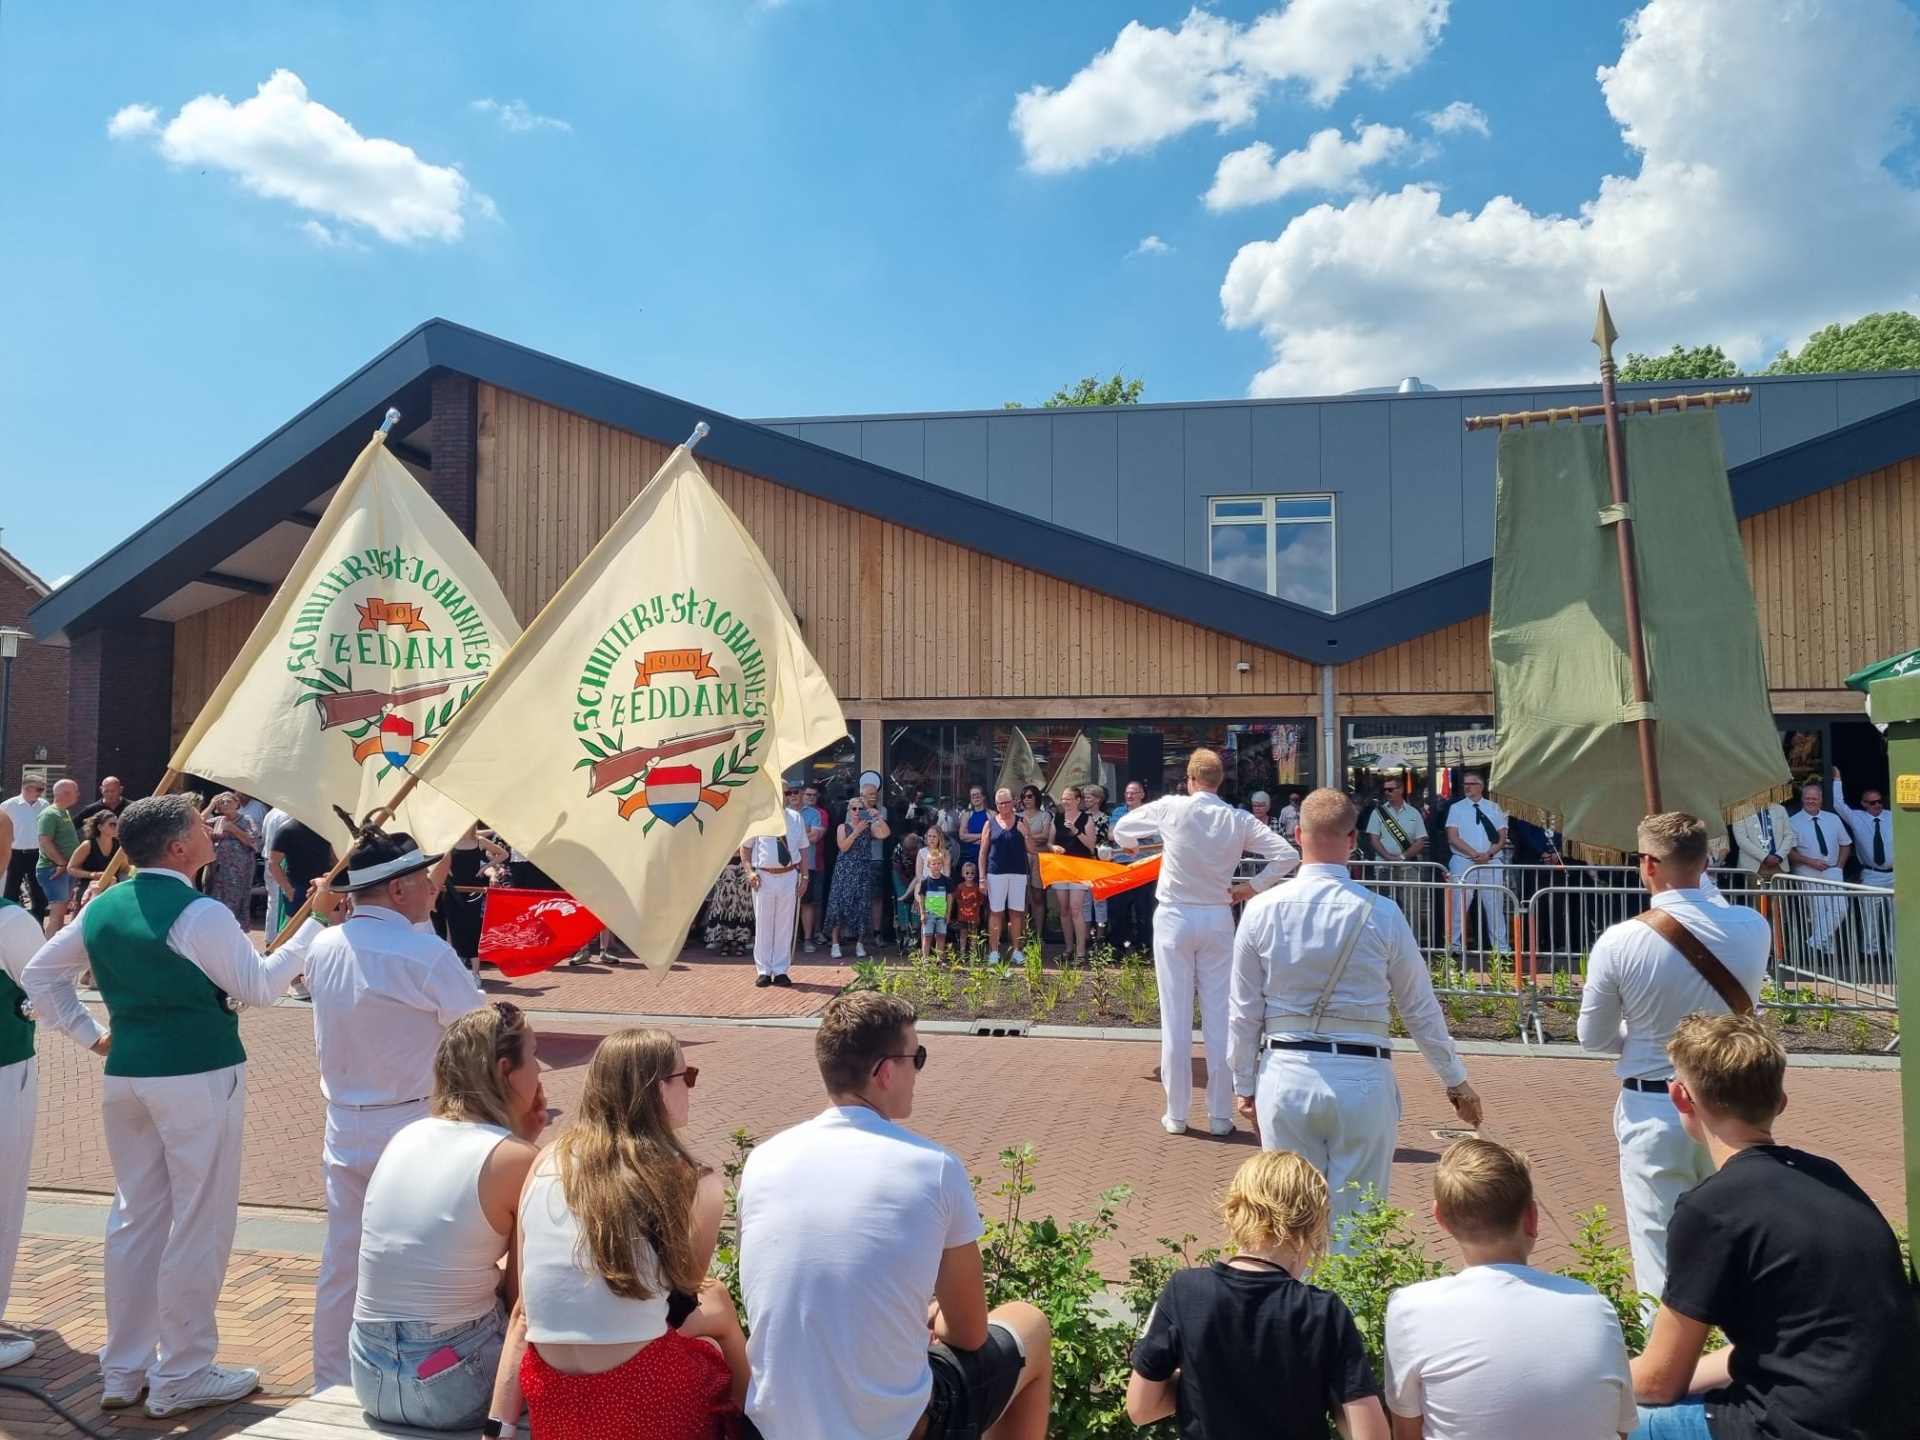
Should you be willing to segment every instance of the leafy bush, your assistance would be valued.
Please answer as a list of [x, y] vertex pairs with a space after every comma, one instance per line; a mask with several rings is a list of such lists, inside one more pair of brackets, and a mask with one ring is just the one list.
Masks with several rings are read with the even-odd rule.
[[1327, 1255], [1311, 1277], [1314, 1283], [1338, 1295], [1354, 1315], [1377, 1375], [1384, 1378], [1384, 1331], [1387, 1302], [1399, 1287], [1445, 1276], [1448, 1267], [1427, 1255], [1420, 1238], [1407, 1227], [1411, 1212], [1387, 1204], [1372, 1186], [1367, 1186], [1358, 1207], [1338, 1222], [1335, 1239], [1346, 1252]]
[[1612, 1243], [1612, 1228], [1604, 1204], [1575, 1216], [1581, 1228], [1573, 1246], [1578, 1263], [1557, 1272], [1589, 1285], [1609, 1301], [1616, 1310], [1630, 1354], [1638, 1355], [1645, 1347], [1650, 1316], [1655, 1300], [1635, 1288], [1629, 1251]]

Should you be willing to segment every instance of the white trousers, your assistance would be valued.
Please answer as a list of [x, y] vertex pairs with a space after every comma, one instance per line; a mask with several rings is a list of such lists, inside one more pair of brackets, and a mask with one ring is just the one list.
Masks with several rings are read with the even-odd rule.
[[[1451, 940], [1454, 948], [1464, 950], [1464, 929], [1468, 910], [1476, 900], [1479, 904], [1484, 937], [1492, 950], [1505, 952], [1509, 949], [1507, 928], [1504, 862], [1498, 861], [1477, 865], [1464, 856], [1455, 854], [1449, 862], [1449, 872], [1456, 884], [1451, 925]], [[1463, 883], [1471, 870], [1471, 884]]]
[[1256, 1105], [1262, 1149], [1297, 1152], [1323, 1174], [1331, 1193], [1331, 1232], [1337, 1237], [1340, 1219], [1360, 1207], [1366, 1187], [1373, 1186], [1383, 1202], [1388, 1194], [1401, 1113], [1401, 1097], [1389, 1060], [1301, 1051], [1267, 1050], [1262, 1055], [1256, 1090]]
[[1667, 1273], [1668, 1225], [1678, 1198], [1715, 1171], [1708, 1150], [1687, 1136], [1672, 1100], [1663, 1094], [1622, 1090], [1616, 1102], [1614, 1124], [1620, 1155], [1620, 1174], [1630, 1249], [1634, 1264], [1636, 1288], [1656, 1302], [1662, 1294]]
[[357, 1110], [341, 1106], [328, 1106], [323, 1156], [328, 1223], [316, 1286], [312, 1335], [315, 1390], [353, 1383], [348, 1347], [356, 1294], [365, 1196], [374, 1169], [388, 1142], [399, 1130], [428, 1113], [429, 1101], [422, 1099], [376, 1109]]
[[1154, 923], [1154, 954], [1162, 1028], [1161, 1072], [1168, 1117], [1185, 1124], [1192, 1100], [1192, 1018], [1197, 988], [1206, 1068], [1206, 1101], [1209, 1120], [1231, 1122], [1233, 1115], [1232, 1075], [1226, 1063], [1234, 922], [1230, 905], [1182, 905], [1163, 902], [1156, 908]]
[[104, 1077], [102, 1125], [117, 1184], [103, 1249], [107, 1337], [100, 1359], [106, 1391], [135, 1394], [144, 1378], [152, 1400], [167, 1401], [214, 1363], [218, 1345], [216, 1306], [229, 1260], [236, 1226], [245, 1116], [246, 1068], [244, 1064], [194, 1074], [168, 1077]]
[[[1887, 900], [1860, 898], [1864, 954], [1875, 957], [1897, 955], [1894, 940], [1894, 903], [1890, 895]], [[1894, 890], [1894, 876], [1889, 872], [1862, 871], [1861, 880], [1862, 885], [1890, 892]]]
[[762, 875], [760, 887], [754, 892], [755, 935], [754, 944], [754, 960], [757, 973], [771, 975], [786, 974], [790, 968], [794, 946], [798, 889], [798, 871], [775, 875]]
[[0, 1319], [4, 1318], [17, 1258], [27, 1200], [37, 1108], [38, 1080], [36, 1058], [31, 1057], [0, 1068]]

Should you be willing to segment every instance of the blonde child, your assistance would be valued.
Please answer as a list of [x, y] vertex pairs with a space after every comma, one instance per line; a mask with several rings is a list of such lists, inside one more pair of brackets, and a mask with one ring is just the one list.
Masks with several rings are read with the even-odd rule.
[[921, 959], [927, 959], [930, 948], [944, 959], [952, 903], [951, 852], [947, 849], [944, 834], [937, 826], [927, 832], [925, 849], [920, 853], [910, 894], [921, 920]]
[[1232, 1257], [1175, 1273], [1158, 1299], [1133, 1356], [1126, 1411], [1136, 1426], [1177, 1414], [1179, 1435], [1191, 1440], [1259, 1435], [1274, 1440], [1325, 1440], [1329, 1411], [1344, 1440], [1389, 1440], [1389, 1426], [1374, 1373], [1353, 1315], [1338, 1297], [1300, 1278], [1327, 1246], [1330, 1202], [1326, 1181], [1305, 1159], [1290, 1151], [1255, 1154], [1237, 1170], [1222, 1210]]

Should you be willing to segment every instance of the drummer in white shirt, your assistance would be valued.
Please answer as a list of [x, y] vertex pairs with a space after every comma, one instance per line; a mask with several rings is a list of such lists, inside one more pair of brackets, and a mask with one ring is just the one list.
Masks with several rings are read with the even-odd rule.
[[[1161, 1123], [1170, 1134], [1184, 1133], [1191, 1103], [1192, 1016], [1197, 985], [1207, 1070], [1206, 1098], [1210, 1131], [1217, 1136], [1233, 1133], [1233, 1078], [1227, 1063], [1227, 1016], [1234, 933], [1233, 906], [1278, 883], [1298, 865], [1298, 851], [1265, 823], [1223, 801], [1217, 793], [1225, 775], [1218, 753], [1202, 748], [1192, 752], [1187, 769], [1188, 795], [1171, 795], [1130, 809], [1112, 828], [1114, 843], [1132, 852], [1157, 834], [1164, 846], [1156, 891], [1153, 937], [1162, 1031], [1161, 1075], [1167, 1106]], [[1257, 855], [1267, 863], [1246, 883], [1232, 879], [1243, 854]]]

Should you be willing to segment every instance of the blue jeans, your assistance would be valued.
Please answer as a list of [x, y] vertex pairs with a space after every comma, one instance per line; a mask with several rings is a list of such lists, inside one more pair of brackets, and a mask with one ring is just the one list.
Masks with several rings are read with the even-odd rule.
[[1703, 1398], [1695, 1397], [1670, 1406], [1659, 1407], [1642, 1405], [1638, 1407], [1639, 1425], [1629, 1436], [1629, 1440], [1712, 1440], [1705, 1413], [1705, 1404]]
[[[377, 1420], [439, 1430], [476, 1429], [486, 1418], [506, 1331], [506, 1311], [499, 1304], [491, 1314], [463, 1324], [445, 1326], [432, 1322], [354, 1322], [348, 1341], [354, 1390], [364, 1410]], [[455, 1363], [429, 1365], [433, 1373], [423, 1380], [418, 1373], [422, 1365], [445, 1350], [451, 1350]]]

